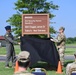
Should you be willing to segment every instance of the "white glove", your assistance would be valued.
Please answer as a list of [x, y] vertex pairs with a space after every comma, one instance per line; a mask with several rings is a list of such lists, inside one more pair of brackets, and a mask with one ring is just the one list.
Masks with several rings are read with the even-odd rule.
[[49, 39], [52, 41], [54, 41], [54, 39]]

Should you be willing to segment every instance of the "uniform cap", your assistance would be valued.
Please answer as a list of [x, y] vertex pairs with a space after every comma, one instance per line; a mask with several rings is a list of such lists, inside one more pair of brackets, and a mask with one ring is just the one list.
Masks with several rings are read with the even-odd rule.
[[21, 51], [18, 56], [18, 61], [22, 62], [26, 62], [30, 60], [30, 53], [27, 51]]
[[64, 27], [60, 27], [59, 30], [63, 29], [64, 30], [66, 29]]
[[6, 26], [5, 29], [7, 30], [11, 30], [11, 26]]

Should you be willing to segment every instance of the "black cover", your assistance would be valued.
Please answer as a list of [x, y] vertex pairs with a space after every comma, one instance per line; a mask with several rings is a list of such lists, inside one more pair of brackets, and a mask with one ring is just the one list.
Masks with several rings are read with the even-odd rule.
[[38, 62], [36, 61], [43, 61], [47, 62], [56, 67], [57, 67], [59, 59], [59, 57], [58, 52], [54, 43], [55, 42], [50, 41], [50, 38], [45, 38], [47, 39], [43, 38], [37, 38], [25, 36], [24, 36], [22, 37], [21, 38], [21, 50], [24, 51], [25, 50], [30, 52], [31, 56], [31, 66], [36, 63]]

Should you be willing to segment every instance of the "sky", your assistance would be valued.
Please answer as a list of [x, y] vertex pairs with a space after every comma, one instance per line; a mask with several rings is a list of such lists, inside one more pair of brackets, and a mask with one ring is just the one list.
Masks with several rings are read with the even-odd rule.
[[[51, 12], [57, 16], [53, 18], [51, 22], [57, 22], [53, 24], [49, 24], [54, 27], [54, 29], [58, 31], [58, 30], [61, 26], [65, 27], [65, 34], [67, 38], [70, 37], [76, 37], [76, 30], [75, 32], [76, 28], [76, 0], [52, 0], [53, 1], [53, 3], [59, 6], [59, 10], [55, 10]], [[0, 14], [0, 35], [4, 35], [6, 31], [5, 30], [5, 26], [10, 25], [5, 21], [9, 19], [9, 17], [10, 17], [17, 12], [15, 11], [17, 10], [14, 10], [15, 7], [14, 2], [18, 1], [16, 0], [6, 0], [8, 1], [4, 0], [1, 0], [0, 3], [0, 11], [1, 9]], [[52, 1], [50, 0], [48, 0], [46, 1]]]

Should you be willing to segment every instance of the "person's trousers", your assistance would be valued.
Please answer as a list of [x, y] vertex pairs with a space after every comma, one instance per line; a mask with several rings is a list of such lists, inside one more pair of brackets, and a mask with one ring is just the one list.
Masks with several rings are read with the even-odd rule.
[[14, 47], [10, 48], [9, 46], [9, 49], [7, 45], [6, 50], [6, 62], [5, 66], [9, 66], [9, 63], [11, 59], [12, 61], [12, 65], [15, 65], [16, 59]]

